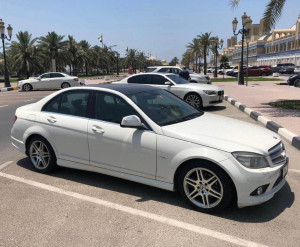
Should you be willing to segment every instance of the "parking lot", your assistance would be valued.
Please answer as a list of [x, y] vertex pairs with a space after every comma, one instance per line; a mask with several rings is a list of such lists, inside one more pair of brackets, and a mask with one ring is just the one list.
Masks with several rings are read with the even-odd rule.
[[[204, 214], [193, 210], [182, 201], [179, 193], [174, 193], [108, 176], [89, 172], [63, 168], [49, 175], [40, 174], [33, 170], [27, 157], [13, 148], [10, 143], [10, 130], [12, 126], [16, 107], [34, 102], [53, 92], [45, 91], [29, 92], [29, 93], [13, 91], [0, 94], [0, 196], [1, 200], [0, 209], [0, 246], [7, 246], [185, 246], [297, 246], [300, 239], [300, 200], [300, 178], [299, 151], [284, 141], [290, 162], [286, 185], [270, 201], [258, 206], [239, 209], [232, 205], [222, 213], [215, 215]], [[206, 109], [205, 111], [260, 125], [226, 101], [217, 106]]]

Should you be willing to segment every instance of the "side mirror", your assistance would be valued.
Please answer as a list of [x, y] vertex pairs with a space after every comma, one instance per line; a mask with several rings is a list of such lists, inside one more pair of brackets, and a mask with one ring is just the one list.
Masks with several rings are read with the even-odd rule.
[[167, 81], [163, 84], [165, 85], [172, 86], [173, 84], [169, 81]]
[[138, 116], [134, 115], [129, 115], [131, 116], [127, 116], [123, 117], [123, 118], [120, 125], [122, 127], [132, 128], [143, 129], [147, 129], [147, 127], [143, 124]]

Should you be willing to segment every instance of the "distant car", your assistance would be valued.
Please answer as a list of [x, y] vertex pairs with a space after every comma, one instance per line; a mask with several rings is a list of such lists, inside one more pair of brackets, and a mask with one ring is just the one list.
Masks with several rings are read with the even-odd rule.
[[298, 74], [290, 76], [288, 80], [287, 79], [287, 83], [291, 86], [294, 85], [296, 87], [300, 87], [300, 74]]
[[191, 83], [178, 75], [173, 74], [169, 73], [145, 73], [143, 74], [139, 74], [128, 77], [120, 81], [115, 83], [143, 84], [152, 85], [169, 91], [181, 98], [194, 107], [198, 109], [202, 109], [203, 107], [212, 106], [216, 104], [221, 103], [223, 100], [224, 91], [220, 88], [216, 86], [196, 83]]
[[295, 66], [294, 74], [295, 73], [297, 73], [295, 74], [300, 73], [300, 66]]
[[[171, 73], [179, 75], [179, 74], [182, 70], [181, 68], [174, 66], [155, 66], [151, 67], [148, 67], [146, 71], [146, 73], [152, 72], [165, 73]], [[196, 74], [197, 73], [190, 73], [190, 82], [194, 83], [198, 83], [211, 84], [211, 80], [209, 76]]]
[[285, 74], [293, 74], [295, 69], [295, 64], [291, 63], [281, 63], [283, 64], [278, 64], [274, 67], [272, 68], [273, 70], [273, 72]]
[[46, 73], [41, 75], [38, 77], [31, 79], [22, 80], [18, 82], [18, 88], [21, 90], [26, 91], [37, 90], [56, 89], [67, 88], [69, 87], [82, 85], [84, 84], [79, 81], [78, 77], [68, 75], [64, 73], [56, 72], [49, 72], [51, 73]]
[[238, 66], [233, 67], [230, 71], [229, 69], [226, 73], [227, 76], [232, 76], [232, 75], [236, 70], [237, 72]]
[[[207, 73], [214, 73], [215, 69], [215, 67], [210, 67], [207, 69]], [[218, 68], [217, 67], [217, 69], [218, 69]]]
[[222, 75], [226, 75], [227, 73], [227, 72], [231, 71], [234, 67], [230, 67], [226, 68], [222, 68], [218, 69], [218, 74]]

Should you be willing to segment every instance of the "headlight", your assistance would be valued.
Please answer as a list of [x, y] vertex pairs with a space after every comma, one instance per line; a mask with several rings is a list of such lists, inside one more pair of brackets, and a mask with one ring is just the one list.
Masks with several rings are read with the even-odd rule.
[[203, 90], [204, 93], [208, 95], [216, 95], [216, 92], [215, 91], [207, 90]]
[[269, 166], [268, 162], [266, 159], [266, 157], [260, 154], [248, 152], [233, 152], [232, 154], [239, 163], [248, 168], [258, 169], [259, 168], [264, 168]]

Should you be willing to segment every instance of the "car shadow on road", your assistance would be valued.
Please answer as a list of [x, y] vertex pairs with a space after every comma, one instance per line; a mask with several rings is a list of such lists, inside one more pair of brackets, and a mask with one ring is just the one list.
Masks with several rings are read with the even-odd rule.
[[212, 112], [221, 111], [226, 109], [226, 106], [209, 106], [211, 107], [207, 107], [203, 109], [205, 112]]
[[[97, 173], [61, 167], [56, 171], [44, 176], [50, 176], [67, 180], [85, 185], [130, 195], [139, 198], [136, 201], [141, 203], [149, 201], [155, 201], [179, 207], [187, 210], [194, 211], [188, 204], [184, 202], [178, 192], [172, 192], [126, 180], [98, 173]], [[236, 204], [232, 203], [230, 206], [220, 213], [214, 215], [214, 216], [231, 220], [233, 221], [249, 223], [261, 223], [270, 221], [277, 217], [286, 209], [291, 207], [294, 202], [295, 198], [294, 192], [292, 192], [288, 182], [272, 199], [265, 203], [257, 206], [241, 208], [242, 209], [237, 208]], [[32, 172], [36, 172], [30, 163], [29, 158], [23, 158], [17, 162], [17, 165]]]

